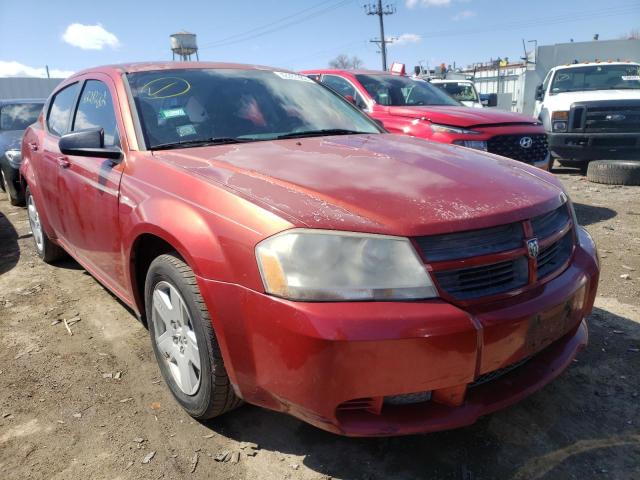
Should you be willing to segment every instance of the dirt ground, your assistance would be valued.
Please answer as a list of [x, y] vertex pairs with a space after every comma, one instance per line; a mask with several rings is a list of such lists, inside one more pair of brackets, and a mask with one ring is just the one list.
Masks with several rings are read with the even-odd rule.
[[[557, 170], [576, 204], [579, 220], [592, 233], [599, 246], [603, 269], [598, 299], [590, 322], [590, 343], [571, 368], [553, 383], [518, 405], [482, 419], [471, 427], [440, 433], [388, 439], [348, 439], [326, 433], [290, 417], [249, 406], [205, 424], [195, 422], [180, 409], [161, 380], [146, 329], [120, 303], [72, 260], [48, 267], [35, 254], [25, 210], [0, 201], [0, 479], [232, 479], [428, 479], [640, 479], [640, 187], [614, 187], [592, 184], [572, 170]], [[238, 461], [218, 462], [215, 457], [226, 452], [240, 452]], [[72, 336], [58, 319], [82, 319], [71, 326]]]

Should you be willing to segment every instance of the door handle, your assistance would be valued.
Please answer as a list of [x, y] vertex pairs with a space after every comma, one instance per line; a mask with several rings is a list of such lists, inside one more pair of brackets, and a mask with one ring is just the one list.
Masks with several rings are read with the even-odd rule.
[[71, 164], [67, 158], [68, 157], [61, 156], [56, 158], [57, 163], [61, 168], [65, 168], [65, 169], [71, 166]]
[[37, 143], [33, 142], [29, 142], [28, 145], [31, 150], [32, 151], [36, 151], [38, 150], [38, 146]]

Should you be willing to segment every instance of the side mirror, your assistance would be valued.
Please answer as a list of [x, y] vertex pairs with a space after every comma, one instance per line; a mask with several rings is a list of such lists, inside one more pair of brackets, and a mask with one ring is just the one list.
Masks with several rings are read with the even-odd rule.
[[104, 147], [104, 130], [101, 128], [93, 128], [69, 133], [62, 136], [59, 141], [59, 148], [61, 152], [66, 155], [71, 155], [89, 157], [106, 158], [114, 160], [120, 159], [122, 155], [121, 149], [117, 147]]
[[498, 104], [498, 97], [496, 93], [491, 93], [488, 98], [487, 105], [489, 107], [496, 107]]
[[544, 94], [543, 85], [541, 84], [536, 87], [535, 99], [539, 101], [542, 101], [544, 98]]

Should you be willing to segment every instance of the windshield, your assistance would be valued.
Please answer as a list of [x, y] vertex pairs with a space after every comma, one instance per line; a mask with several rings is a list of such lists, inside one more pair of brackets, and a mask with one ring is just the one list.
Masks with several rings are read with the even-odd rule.
[[0, 112], [0, 130], [23, 130], [36, 121], [39, 114], [42, 109], [43, 104], [39, 103], [25, 103], [23, 104], [12, 104], [2, 106]]
[[631, 64], [601, 64], [563, 69], [556, 72], [550, 90], [552, 94], [573, 91], [624, 89], [640, 89], [640, 66]]
[[443, 90], [459, 102], [465, 101], [478, 102], [478, 98], [473, 84], [465, 82], [449, 82], [445, 83], [433, 83], [431, 84]]
[[218, 142], [270, 140], [285, 137], [327, 134], [362, 133], [381, 133], [376, 124], [340, 97], [307, 77], [292, 73], [264, 70], [218, 69], [183, 69], [128, 73], [128, 78], [148, 148], [163, 147], [170, 145], [193, 146], [199, 143]]
[[441, 90], [420, 79], [412, 79], [406, 76], [384, 75], [370, 75], [360, 74], [355, 76], [370, 95], [378, 104], [388, 106], [412, 106], [435, 105], [459, 106], [460, 104]]

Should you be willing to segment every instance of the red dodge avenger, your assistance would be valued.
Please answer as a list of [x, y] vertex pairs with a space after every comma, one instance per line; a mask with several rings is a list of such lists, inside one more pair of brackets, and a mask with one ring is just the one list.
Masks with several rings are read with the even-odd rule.
[[37, 123], [28, 128], [23, 138], [21, 171], [33, 236], [40, 257], [50, 263], [66, 251], [146, 322], [160, 370], [173, 396], [193, 418], [208, 419], [246, 402], [290, 414], [325, 430], [349, 436], [399, 435], [460, 427], [528, 396], [558, 376], [587, 342], [586, 317], [592, 309], [600, 270], [593, 240], [577, 223], [572, 205], [558, 180], [542, 170], [484, 152], [387, 133], [345, 99], [303, 75], [265, 67], [211, 63], [156, 63], [100, 67], [81, 72], [65, 80], [48, 100]]

